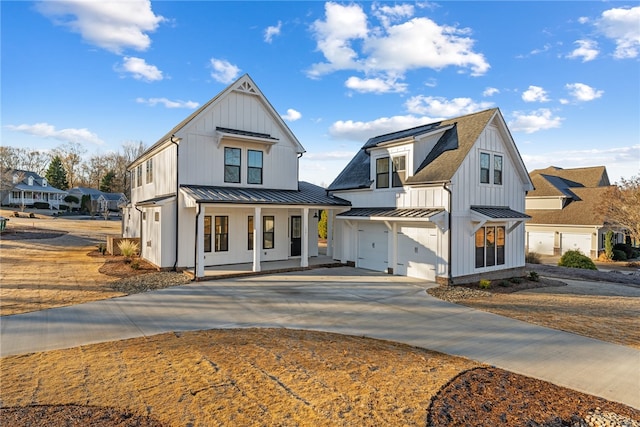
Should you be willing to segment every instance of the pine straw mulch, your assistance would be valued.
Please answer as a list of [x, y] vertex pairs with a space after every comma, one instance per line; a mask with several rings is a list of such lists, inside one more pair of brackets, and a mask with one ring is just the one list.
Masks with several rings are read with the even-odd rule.
[[392, 342], [320, 332], [282, 329], [243, 329], [173, 333], [26, 355], [2, 358], [0, 405], [0, 425], [65, 426], [69, 425], [120, 426], [310, 425], [317, 426], [423, 425], [438, 426], [560, 426], [587, 419], [594, 410], [614, 414], [620, 420], [640, 420], [640, 411], [627, 406], [503, 370], [484, 366], [470, 360]]

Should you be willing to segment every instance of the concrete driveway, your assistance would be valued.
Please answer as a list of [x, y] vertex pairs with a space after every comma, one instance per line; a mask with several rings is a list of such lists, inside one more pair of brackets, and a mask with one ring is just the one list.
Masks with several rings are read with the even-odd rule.
[[402, 277], [385, 275], [347, 267], [341, 267], [198, 283], [119, 298], [1, 318], [0, 357], [158, 334], [164, 332], [223, 328], [276, 327], [317, 330], [391, 340], [464, 357], [640, 408], [640, 351], [630, 348], [538, 326], [438, 300], [424, 291], [435, 284]]

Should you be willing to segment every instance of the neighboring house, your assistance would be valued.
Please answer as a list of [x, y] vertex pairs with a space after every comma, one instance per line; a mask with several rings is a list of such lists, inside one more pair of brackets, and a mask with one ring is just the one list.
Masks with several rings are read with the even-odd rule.
[[524, 213], [526, 192], [533, 189], [524, 164], [499, 109], [491, 109], [477, 113], [371, 138], [366, 143], [329, 187], [330, 194], [351, 201], [352, 209], [329, 218], [329, 229], [334, 223], [329, 244], [334, 244], [334, 257], [362, 268], [455, 284], [469, 282], [483, 278], [502, 278], [522, 274], [525, 263], [524, 240], [524, 223], [529, 217]]
[[119, 212], [121, 206], [128, 203], [126, 196], [122, 193], [111, 193], [103, 192], [97, 189], [85, 187], [75, 187], [68, 190], [68, 194], [77, 198], [79, 203], [69, 203], [69, 206], [73, 209], [83, 209], [81, 205], [83, 196], [89, 196], [91, 205], [91, 209], [93, 213], [102, 213], [107, 211], [112, 212]]
[[132, 183], [131, 202], [123, 211], [123, 237], [139, 237], [141, 242], [141, 257], [161, 268], [194, 269], [196, 278], [204, 277], [204, 267], [240, 263], [252, 263], [254, 271], [260, 271], [260, 262], [299, 258], [301, 267], [308, 266], [309, 258], [318, 255], [318, 219], [320, 210], [344, 209], [350, 204], [343, 200], [328, 196], [323, 188], [299, 180], [299, 159], [305, 150], [250, 77], [244, 75], [176, 126], [128, 166]]
[[529, 174], [536, 189], [528, 193], [526, 199], [526, 213], [533, 218], [526, 225], [527, 238], [526, 242], [528, 251], [546, 255], [561, 255], [570, 250], [579, 250], [584, 254], [595, 259], [604, 248], [605, 236], [609, 229], [615, 232], [614, 242], [624, 242], [624, 233], [607, 225], [601, 205], [608, 203], [607, 195], [611, 187], [605, 166], [567, 169], [552, 166], [545, 169], [535, 170]]
[[12, 174], [12, 188], [2, 201], [2, 205], [18, 207], [33, 207], [35, 203], [47, 203], [50, 209], [59, 209], [60, 205], [64, 204], [63, 200], [67, 192], [51, 186], [48, 184], [47, 179], [34, 172], [19, 170], [14, 170], [9, 172]]

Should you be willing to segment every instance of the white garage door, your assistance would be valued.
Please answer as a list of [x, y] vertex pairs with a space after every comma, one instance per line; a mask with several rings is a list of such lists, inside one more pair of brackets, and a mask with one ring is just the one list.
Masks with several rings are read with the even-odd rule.
[[591, 234], [571, 234], [563, 233], [561, 237], [561, 244], [562, 254], [570, 250], [580, 250], [584, 254], [590, 257], [591, 255]]
[[360, 223], [358, 227], [358, 258], [357, 267], [378, 271], [386, 272], [388, 265], [388, 230], [384, 224], [368, 223]]
[[436, 259], [437, 239], [436, 230], [422, 227], [400, 227], [397, 237], [397, 245], [398, 249], [397, 264], [395, 274], [435, 281], [436, 275]]
[[554, 255], [554, 232], [528, 232], [528, 251], [533, 252], [544, 255]]

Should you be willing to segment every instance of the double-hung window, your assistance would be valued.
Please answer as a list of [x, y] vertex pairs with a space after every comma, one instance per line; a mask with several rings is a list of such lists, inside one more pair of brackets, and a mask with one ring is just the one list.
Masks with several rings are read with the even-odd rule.
[[215, 251], [217, 252], [228, 251], [228, 216], [215, 216]]
[[254, 150], [248, 150], [247, 155], [248, 170], [247, 171], [247, 180], [248, 184], [262, 184], [263, 178], [263, 152]]
[[275, 227], [275, 223], [274, 216], [263, 216], [263, 249], [273, 249], [274, 247]]
[[150, 183], [153, 182], [153, 159], [149, 159], [146, 163], [146, 183]]
[[208, 215], [204, 217], [204, 252], [211, 252], [211, 236], [212, 216]]
[[502, 178], [503, 160], [502, 156], [496, 155], [494, 155], [494, 182], [492, 182], [496, 185], [502, 185]]
[[142, 165], [139, 165], [136, 169], [137, 181], [137, 185], [135, 186], [141, 186], [142, 184]]
[[392, 187], [402, 187], [404, 184], [406, 176], [406, 157], [404, 156], [392, 157]]
[[484, 184], [490, 184], [490, 154], [486, 153], [480, 153], [480, 182]]
[[505, 264], [505, 226], [486, 226], [479, 229], [475, 235], [475, 267], [479, 268]]
[[[503, 181], [503, 156], [495, 154], [493, 156], [493, 175], [491, 175], [491, 159], [492, 155], [488, 153], [482, 152], [480, 154], [480, 183], [487, 184], [502, 185]], [[490, 180], [493, 179], [493, 182]]]
[[241, 148], [235, 148], [225, 147], [224, 153], [225, 153], [224, 181], [230, 183], [240, 183], [241, 153]]
[[389, 188], [389, 157], [385, 157], [376, 159], [376, 188]]

